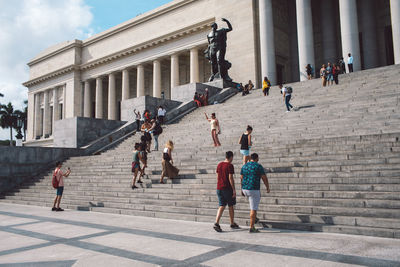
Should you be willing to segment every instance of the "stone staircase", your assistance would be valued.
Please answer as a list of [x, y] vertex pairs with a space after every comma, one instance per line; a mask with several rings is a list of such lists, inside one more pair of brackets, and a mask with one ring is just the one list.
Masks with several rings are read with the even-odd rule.
[[[64, 167], [70, 166], [73, 172], [66, 180], [62, 205], [67, 208], [163, 218], [200, 221], [213, 223], [218, 203], [216, 193], [216, 164], [224, 159], [225, 150], [234, 150], [235, 182], [239, 193], [241, 158], [239, 151], [238, 139], [249, 123], [254, 128], [252, 152], [257, 152], [260, 157], [260, 162], [266, 169], [272, 192], [267, 195], [262, 184], [262, 198], [258, 214], [261, 222], [265, 227], [330, 232], [400, 238], [400, 115], [398, 111], [400, 95], [400, 66], [391, 66], [340, 76], [340, 85], [322, 88], [320, 79], [291, 84], [294, 90], [293, 104], [298, 110], [287, 114], [279, 89], [273, 86], [269, 97], [264, 97], [259, 89], [246, 96], [238, 95], [221, 104], [201, 108], [192, 112], [174, 124], [167, 125], [159, 139], [161, 146], [169, 139], [175, 141], [174, 160], [180, 170], [180, 177], [165, 184], [158, 184], [161, 168], [161, 152], [152, 152], [149, 156], [148, 178], [141, 188], [133, 191], [130, 187], [131, 175], [130, 170], [132, 145], [139, 140], [138, 134], [128, 138], [117, 146], [99, 155], [71, 158], [64, 163]], [[2, 201], [32, 205], [51, 206], [55, 193], [51, 186], [51, 171], [43, 175], [33, 178], [32, 182], [7, 195]], [[215, 149], [212, 145], [208, 123], [204, 117], [204, 112], [215, 112], [220, 121], [222, 133], [219, 138], [223, 146]], [[236, 207], [235, 220], [241, 225], [248, 224], [249, 209], [247, 200], [240, 196]], [[223, 218], [227, 222], [227, 211]]]

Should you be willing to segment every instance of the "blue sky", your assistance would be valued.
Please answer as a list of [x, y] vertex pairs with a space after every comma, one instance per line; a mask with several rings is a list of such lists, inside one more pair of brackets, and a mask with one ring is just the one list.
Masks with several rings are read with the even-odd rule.
[[94, 16], [93, 18], [92, 27], [95, 31], [95, 33], [101, 32], [128, 20], [137, 16], [167, 3], [172, 1], [168, 0], [86, 0], [87, 5], [89, 5]]
[[[26, 64], [40, 52], [52, 45], [69, 40], [78, 39], [83, 40], [93, 35], [101, 32], [171, 1], [167, 0], [12, 0], [0, 0], [0, 51], [2, 51], [0, 63], [0, 93], [4, 94], [4, 98], [0, 98], [0, 103], [4, 104], [11, 102], [15, 109], [23, 109], [23, 103], [27, 98], [27, 89], [21, 84], [29, 79], [29, 69]], [[0, 129], [0, 140], [9, 139], [9, 129]]]

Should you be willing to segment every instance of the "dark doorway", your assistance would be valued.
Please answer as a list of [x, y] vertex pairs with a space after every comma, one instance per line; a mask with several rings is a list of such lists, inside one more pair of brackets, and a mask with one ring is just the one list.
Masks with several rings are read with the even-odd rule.
[[385, 26], [384, 34], [385, 36], [385, 43], [386, 57], [386, 61], [387, 65], [393, 65], [394, 63], [394, 57], [393, 42], [392, 31], [392, 27], [390, 24], [389, 26]]
[[117, 116], [117, 120], [121, 120], [121, 101], [118, 101], [117, 110], [118, 108]]
[[94, 100], [91, 104], [92, 106], [91, 112], [92, 110], [91, 114], [92, 112], [91, 117], [94, 118], [95, 118], [95, 112], [96, 104]]
[[280, 64], [277, 64], [276, 67], [277, 75], [276, 79], [277, 77], [277, 83], [279, 84], [283, 84], [284, 82], [284, 66]]

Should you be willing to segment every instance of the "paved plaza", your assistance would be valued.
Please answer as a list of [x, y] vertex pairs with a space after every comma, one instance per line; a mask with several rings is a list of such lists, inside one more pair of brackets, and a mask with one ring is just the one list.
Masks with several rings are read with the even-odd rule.
[[212, 228], [212, 223], [200, 223], [88, 212], [67, 210], [63, 212], [52, 212], [47, 208], [0, 203], [0, 266], [242, 266], [390, 266], [400, 266], [400, 240], [371, 237], [309, 232], [287, 231], [272, 229], [262, 229], [260, 234], [250, 234], [247, 227], [231, 231], [227, 225], [221, 225], [225, 232], [217, 234]]

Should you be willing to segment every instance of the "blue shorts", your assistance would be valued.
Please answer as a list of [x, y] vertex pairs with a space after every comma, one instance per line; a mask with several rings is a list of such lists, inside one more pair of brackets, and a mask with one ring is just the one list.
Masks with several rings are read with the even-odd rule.
[[327, 79], [327, 81], [333, 81], [334, 79], [333, 78], [333, 74], [328, 74]]
[[250, 149], [248, 150], [240, 150], [240, 153], [245, 156], [249, 156], [250, 154]]
[[56, 195], [58, 196], [62, 196], [63, 194], [64, 187], [62, 185], [61, 187], [57, 187], [57, 191]]
[[229, 207], [232, 206], [236, 205], [236, 198], [233, 198], [232, 196], [233, 192], [232, 189], [224, 189], [222, 190], [217, 190], [217, 194], [219, 202], [219, 206], [224, 206], [228, 205]]

